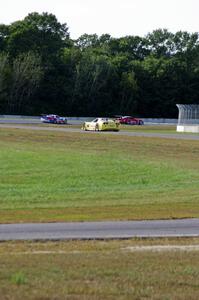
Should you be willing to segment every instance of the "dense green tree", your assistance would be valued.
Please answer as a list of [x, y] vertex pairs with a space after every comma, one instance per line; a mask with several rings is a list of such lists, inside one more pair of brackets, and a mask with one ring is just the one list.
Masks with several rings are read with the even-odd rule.
[[97, 34], [85, 34], [81, 35], [75, 42], [75, 45], [81, 49], [82, 50], [89, 48], [94, 48], [98, 46], [99, 44], [99, 40]]
[[[116, 76], [114, 67], [111, 62], [107, 56], [97, 55], [90, 50], [86, 50], [82, 55], [82, 57], [77, 67], [74, 98], [77, 100], [74, 104], [79, 114], [85, 114], [87, 111], [87, 114], [92, 115], [109, 114], [113, 108], [113, 92], [115, 84], [115, 80]], [[77, 106], [79, 102], [81, 105]]]
[[199, 33], [190, 33], [183, 31], [172, 33], [165, 29], [157, 29], [143, 37], [135, 36], [126, 36], [115, 39], [108, 34], [84, 34], [76, 40], [71, 40], [69, 34], [67, 25], [59, 23], [56, 17], [52, 14], [44, 13], [40, 14], [35, 12], [30, 14], [22, 20], [13, 23], [9, 25], [0, 24], [0, 108], [2, 113], [21, 113], [28, 114], [55, 113], [69, 115], [98, 115], [131, 114], [150, 117], [177, 117], [176, 103], [199, 103]]
[[153, 54], [157, 57], [170, 56], [173, 52], [174, 51], [173, 46], [173, 37], [175, 36], [166, 29], [157, 29], [159, 30], [154, 30], [153, 32], [148, 34], [146, 37], [148, 49], [150, 49]]
[[6, 112], [5, 108], [6, 106], [6, 99], [7, 101], [10, 85], [11, 70], [9, 64], [8, 55], [4, 53], [3, 53], [1, 54], [0, 55], [0, 112], [2, 111]]
[[128, 36], [117, 39], [115, 38], [110, 40], [109, 45], [110, 51], [112, 55], [127, 55], [129, 60], [143, 60], [150, 53], [150, 49], [147, 48], [147, 44], [145, 38], [143, 38], [136, 36]]
[[9, 27], [9, 35], [7, 38], [7, 50], [9, 54], [13, 57], [15, 57], [22, 53], [31, 51], [39, 54], [44, 61], [52, 60], [59, 56], [62, 49], [70, 44], [69, 37], [68, 29], [66, 24], [60, 24], [54, 15], [46, 13], [41, 14], [35, 13], [31, 13], [21, 21], [13, 22]]
[[34, 95], [35, 91], [38, 87], [41, 80], [42, 74], [41, 62], [39, 56], [29, 52], [29, 53], [20, 55], [14, 59], [12, 66], [12, 72], [10, 88], [8, 98], [8, 102], [7, 104], [9, 112], [14, 113], [24, 113], [25, 111], [32, 112], [31, 105], [35, 105], [31, 101], [33, 95]]
[[132, 114], [136, 112], [137, 110], [137, 93], [138, 89], [137, 82], [135, 78], [135, 74], [132, 70], [132, 72], [126, 72], [122, 73], [120, 84], [120, 103], [119, 112], [121, 112], [123, 114]]
[[8, 39], [9, 33], [9, 26], [2, 24], [0, 24], [0, 52], [5, 51], [6, 51], [7, 37]]

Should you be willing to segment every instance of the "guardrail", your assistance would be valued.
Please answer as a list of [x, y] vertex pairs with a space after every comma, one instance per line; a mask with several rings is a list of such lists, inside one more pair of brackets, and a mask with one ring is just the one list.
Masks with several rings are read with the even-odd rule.
[[158, 124], [169, 124], [173, 125], [174, 124], [176, 125], [178, 123], [178, 119], [174, 119], [160, 118], [142, 118], [142, 119], [145, 123]]
[[[152, 124], [175, 124], [175, 126], [178, 122], [178, 119], [160, 118], [142, 118], [142, 119], [145, 123]], [[33, 116], [15, 115], [0, 115], [0, 119], [7, 119], [18, 120], [16, 119], [40, 120], [40, 116]], [[70, 121], [77, 121], [81, 122], [93, 120], [96, 117], [76, 117], [66, 116], [67, 120]]]
[[40, 116], [31, 116], [17, 115], [0, 115], [0, 118], [13, 119], [40, 119]]

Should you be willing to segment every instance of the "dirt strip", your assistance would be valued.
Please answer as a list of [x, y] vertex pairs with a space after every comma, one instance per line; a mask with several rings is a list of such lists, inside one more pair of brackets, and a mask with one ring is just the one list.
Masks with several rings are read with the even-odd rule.
[[[177, 252], [182, 251], [184, 252], [199, 251], [199, 245], [150, 245], [146, 246], [130, 246], [123, 248], [117, 249], [126, 252]], [[78, 250], [69, 251], [61, 250], [57, 250], [59, 251], [53, 250], [35, 250], [30, 251], [13, 251], [6, 253], [8, 255], [56, 255], [77, 254], [81, 253], [85, 253], [88, 251], [82, 250], [84, 251]], [[0, 253], [0, 255], [5, 255], [6, 254], [5, 253]], [[89, 253], [94, 252], [96, 251], [89, 251]]]
[[133, 252], [150, 251], [162, 252], [165, 251], [199, 251], [199, 245], [154, 245], [150, 246], [151, 245], [147, 246], [130, 246], [122, 249], [125, 251]]

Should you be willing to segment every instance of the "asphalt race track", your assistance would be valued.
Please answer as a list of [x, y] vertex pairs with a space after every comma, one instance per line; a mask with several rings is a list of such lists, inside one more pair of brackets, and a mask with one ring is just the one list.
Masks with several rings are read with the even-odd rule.
[[0, 241], [13, 240], [53, 240], [86, 239], [123, 239], [137, 237], [192, 237], [199, 236], [199, 219], [183, 219], [179, 220], [165, 220], [143, 221], [128, 221], [94, 222], [46, 223], [10, 224], [0, 224]]
[[53, 131], [72, 132], [88, 134], [94, 134], [92, 133], [99, 134], [110, 134], [128, 136], [136, 137], [134, 136], [143, 137], [151, 137], [164, 138], [173, 139], [194, 140], [199, 140], [199, 134], [188, 134], [178, 133], [174, 134], [160, 133], [153, 133], [135, 132], [131, 132], [123, 130], [122, 130], [118, 132], [104, 132], [88, 131], [84, 131], [80, 129], [74, 128], [68, 128], [65, 126], [62, 128], [54, 126], [55, 127], [50, 127], [29, 125], [7, 124], [0, 124], [0, 128], [10, 128], [25, 129], [34, 130]]

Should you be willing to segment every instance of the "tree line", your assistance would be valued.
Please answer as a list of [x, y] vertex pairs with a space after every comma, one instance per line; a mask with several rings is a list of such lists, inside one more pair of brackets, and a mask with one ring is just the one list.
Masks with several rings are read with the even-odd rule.
[[17, 114], [38, 115], [44, 113], [56, 113], [61, 115], [82, 116], [93, 116], [130, 115], [146, 117], [177, 117], [176, 103], [199, 104], [199, 33], [189, 33], [185, 31], [181, 31], [174, 33], [170, 32], [166, 29], [157, 29], [143, 37], [135, 36], [129, 36], [114, 38], [107, 34], [99, 36], [95, 34], [85, 34], [74, 40], [70, 38], [69, 30], [66, 24], [61, 24], [53, 14], [43, 13], [44, 14], [31, 13], [22, 20], [6, 25], [0, 24], [0, 114]]

